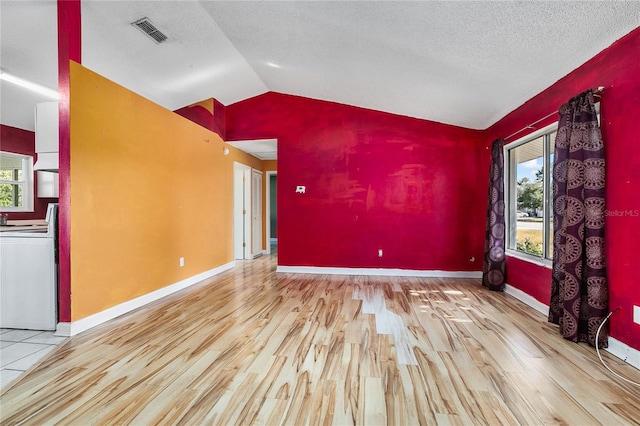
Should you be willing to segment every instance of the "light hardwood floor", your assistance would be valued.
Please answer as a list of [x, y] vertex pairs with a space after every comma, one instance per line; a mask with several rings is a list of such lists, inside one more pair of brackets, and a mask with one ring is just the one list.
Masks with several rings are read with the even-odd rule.
[[[476, 279], [438, 279], [275, 274], [275, 257], [266, 256], [254, 261], [242, 262], [232, 270], [66, 341], [0, 397], [1, 425], [26, 424], [127, 424], [144, 425], [167, 424], [334, 424], [338, 425], [497, 424], [640, 424], [640, 397], [637, 389], [612, 377], [601, 367], [593, 348], [564, 341], [542, 315], [506, 294], [486, 291]], [[640, 371], [605, 353], [605, 360], [620, 373], [638, 382]]]

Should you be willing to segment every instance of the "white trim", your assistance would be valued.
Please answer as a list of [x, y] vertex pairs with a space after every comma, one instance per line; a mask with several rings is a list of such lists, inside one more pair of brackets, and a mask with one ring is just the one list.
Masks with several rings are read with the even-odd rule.
[[[640, 350], [635, 349], [616, 339], [609, 336], [608, 342], [608, 346], [605, 350], [614, 356], [640, 370]], [[549, 306], [539, 301], [530, 295], [508, 284], [505, 287], [505, 293], [519, 300], [547, 317]]]
[[122, 315], [169, 295], [184, 289], [223, 272], [232, 268], [236, 265], [234, 261], [228, 263], [196, 275], [154, 291], [112, 307], [105, 310], [73, 322], [61, 322], [57, 324], [55, 335], [60, 336], [73, 336]]
[[611, 354], [619, 358], [625, 362], [633, 366], [640, 371], [640, 351], [635, 349], [616, 339], [609, 337], [609, 345], [605, 350]]
[[550, 307], [539, 301], [532, 296], [519, 289], [512, 286], [506, 283], [505, 287], [504, 292], [526, 304], [547, 317], [549, 308]]
[[331, 275], [345, 275], [398, 276], [429, 277], [467, 278], [482, 278], [482, 271], [451, 271], [429, 270], [412, 270], [398, 269], [376, 268], [346, 268], [324, 267], [292, 266], [286, 266], [278, 265], [275, 272], [282, 273], [322, 274]]
[[518, 251], [511, 249], [506, 249], [505, 252], [508, 257], [516, 258], [517, 259], [537, 265], [548, 269], [552, 269], [552, 259], [547, 259]]
[[61, 336], [68, 337], [72, 335], [71, 332], [71, 323], [69, 322], [58, 322], [57, 325], [54, 335], [57, 336]]
[[512, 142], [505, 143], [504, 147], [509, 147], [510, 150], [524, 144], [538, 137], [546, 134], [551, 133], [558, 128], [558, 120], [552, 123], [531, 133], [527, 133]]

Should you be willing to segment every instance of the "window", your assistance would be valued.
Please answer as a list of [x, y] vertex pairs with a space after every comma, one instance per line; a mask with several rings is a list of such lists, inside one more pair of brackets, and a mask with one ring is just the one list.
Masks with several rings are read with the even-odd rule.
[[[548, 264], [553, 257], [553, 168], [557, 122], [522, 138], [504, 147], [505, 169], [505, 220], [508, 231], [506, 237], [506, 247], [512, 254], [517, 253], [525, 256], [541, 258]], [[600, 103], [595, 105], [599, 126], [600, 124]]]
[[0, 152], [0, 210], [5, 211], [33, 211], [33, 158], [29, 156], [4, 152]]
[[505, 146], [505, 175], [507, 191], [505, 201], [507, 207], [506, 218], [508, 230], [506, 243], [508, 249], [527, 255], [545, 259], [551, 259], [553, 255], [553, 172], [553, 159], [557, 124], [554, 124], [511, 144]]

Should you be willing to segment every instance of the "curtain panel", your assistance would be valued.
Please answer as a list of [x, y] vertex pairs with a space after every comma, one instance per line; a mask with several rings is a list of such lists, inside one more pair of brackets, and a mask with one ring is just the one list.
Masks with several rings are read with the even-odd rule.
[[[559, 330], [563, 337], [574, 342], [587, 342], [594, 346], [597, 329], [605, 318], [608, 310], [608, 287], [605, 264], [605, 170], [604, 147], [595, 109], [593, 91], [589, 90], [579, 95], [560, 107], [553, 170], [554, 194], [553, 198], [554, 224], [552, 287], [548, 321], [559, 325]], [[602, 348], [607, 347], [608, 331], [603, 327], [597, 343]]]
[[491, 153], [491, 161], [489, 177], [488, 206], [485, 237], [485, 246], [483, 260], [483, 268], [482, 285], [494, 291], [503, 291], [506, 280], [505, 236], [504, 197], [504, 156], [503, 151], [504, 139], [499, 139], [492, 142]]

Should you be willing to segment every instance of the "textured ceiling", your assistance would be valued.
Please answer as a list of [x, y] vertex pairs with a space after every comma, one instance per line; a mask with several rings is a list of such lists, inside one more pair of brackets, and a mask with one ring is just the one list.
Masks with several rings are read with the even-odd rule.
[[[476, 2], [296, 1], [290, 2], [268, 1], [82, 1], [83, 32], [83, 65], [172, 110], [213, 96], [226, 105], [269, 91], [311, 97], [478, 129], [484, 129], [640, 25], [640, 2]], [[0, 6], [1, 65], [2, 70], [52, 88], [56, 86], [56, 26], [54, 1], [1, 1]], [[33, 130], [33, 104], [46, 99], [2, 82], [1, 123]], [[158, 46], [129, 23], [146, 16], [170, 38]]]
[[640, 3], [592, 2], [365, 2], [208, 2], [203, 6], [217, 21], [227, 36], [265, 83], [270, 90], [328, 100], [479, 129], [484, 129], [569, 72], [639, 24]]
[[[201, 2], [191, 1], [85, 1], [82, 8], [83, 24], [83, 64], [110, 79], [172, 110], [212, 97], [227, 105], [269, 90], [215, 22], [203, 8]], [[158, 45], [129, 23], [146, 16], [168, 37], [167, 41]]]
[[277, 160], [277, 139], [264, 139], [262, 140], [239, 141], [229, 142], [229, 145], [233, 146], [241, 150], [249, 153], [262, 160]]
[[[56, 4], [50, 1], [34, 2], [0, 0], [0, 67], [2, 71], [52, 89], [57, 89], [57, 37]], [[53, 99], [5, 82], [3, 79], [0, 83], [0, 123], [23, 129], [34, 130], [34, 109], [37, 102], [49, 101]]]

